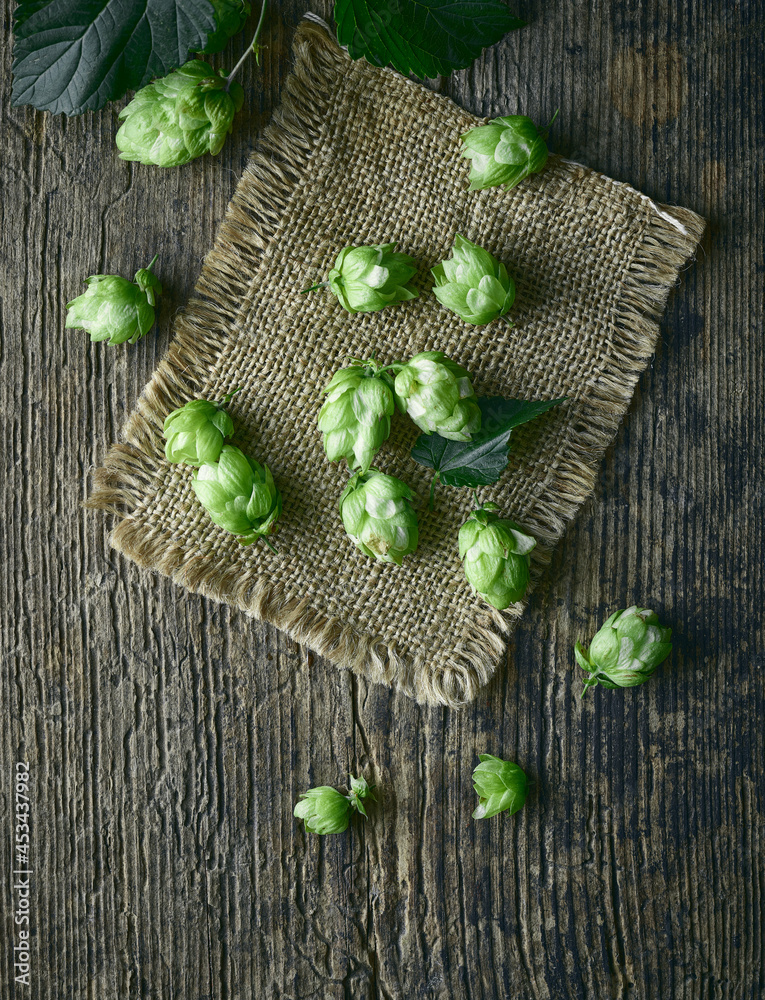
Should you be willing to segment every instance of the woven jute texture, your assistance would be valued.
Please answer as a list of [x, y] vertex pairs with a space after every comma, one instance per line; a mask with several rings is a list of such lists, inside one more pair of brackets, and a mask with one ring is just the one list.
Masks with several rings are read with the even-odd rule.
[[[553, 156], [544, 171], [511, 190], [468, 191], [468, 163], [459, 156], [459, 136], [478, 121], [451, 102], [393, 73], [348, 59], [322, 27], [305, 21], [296, 35], [293, 69], [281, 108], [248, 165], [172, 344], [98, 475], [90, 504], [117, 514], [112, 545], [141, 565], [280, 627], [342, 667], [398, 688], [420, 701], [458, 706], [472, 699], [504, 659], [507, 636], [523, 612], [522, 603], [497, 613], [472, 594], [457, 554], [457, 532], [471, 510], [471, 491], [439, 487], [433, 512], [426, 510], [431, 474], [408, 457], [417, 430], [401, 415], [374, 464], [409, 483], [419, 496], [419, 550], [400, 567], [370, 561], [345, 537], [337, 507], [349, 470], [326, 462], [316, 422], [324, 385], [349, 356], [391, 361], [439, 348], [474, 373], [477, 394], [540, 399], [568, 397], [565, 403], [513, 433], [510, 466], [499, 483], [480, 492], [539, 539], [532, 560], [532, 582], [539, 578], [567, 524], [592, 489], [597, 468], [655, 346], [658, 318], [680, 269], [696, 248], [704, 223], [689, 211], [657, 205], [628, 186]], [[244, 388], [230, 403], [238, 447], [271, 467], [284, 499], [276, 556], [262, 542], [248, 548], [211, 523], [190, 489], [192, 470], [164, 461], [162, 426], [166, 413], [193, 397], [218, 398], [237, 385]], [[419, 261], [420, 298], [368, 315], [351, 315], [324, 289], [304, 296], [300, 291], [323, 278], [343, 246], [393, 241]], [[478, 243], [506, 263], [518, 286], [512, 321], [472, 328], [441, 307], [431, 293], [430, 268], [449, 254], [457, 232]]]

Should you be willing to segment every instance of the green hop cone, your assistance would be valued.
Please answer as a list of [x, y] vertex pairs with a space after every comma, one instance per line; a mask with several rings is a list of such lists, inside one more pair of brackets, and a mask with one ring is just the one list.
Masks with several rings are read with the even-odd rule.
[[394, 391], [399, 408], [408, 415], [425, 434], [437, 433], [448, 440], [467, 441], [481, 428], [481, 413], [468, 371], [438, 351], [429, 351], [417, 354], [399, 370], [395, 378]]
[[651, 610], [634, 606], [612, 614], [592, 640], [588, 652], [584, 651], [580, 642], [575, 645], [576, 662], [590, 675], [585, 680], [582, 697], [589, 687], [599, 683], [606, 688], [631, 687], [644, 683], [668, 656], [671, 650], [671, 628], [661, 626], [657, 615]]
[[216, 404], [203, 399], [196, 399], [188, 402], [182, 407], [171, 412], [164, 421], [164, 435], [166, 440], [165, 453], [167, 460], [172, 463], [183, 463], [194, 466], [200, 466], [218, 461], [225, 439], [233, 434], [233, 421], [227, 412]]
[[530, 175], [542, 170], [548, 158], [548, 149], [546, 144], [547, 130], [540, 131], [529, 117], [513, 115], [498, 118], [485, 125], [470, 130], [462, 136], [463, 149], [462, 156], [471, 160], [470, 179], [470, 190], [479, 190], [501, 185], [511, 188]]
[[485, 250], [457, 233], [451, 259], [445, 260], [432, 269], [435, 285], [433, 291], [440, 303], [471, 325], [484, 325], [509, 311], [515, 299], [515, 285], [504, 266]]
[[488, 754], [479, 754], [479, 765], [474, 769], [473, 776], [474, 789], [479, 798], [479, 804], [472, 814], [474, 819], [490, 818], [505, 810], [513, 814], [522, 808], [527, 794], [527, 779], [523, 770], [517, 765]]
[[418, 297], [417, 289], [408, 284], [416, 271], [416, 263], [409, 255], [394, 251], [396, 243], [343, 248], [328, 275], [327, 283], [330, 290], [339, 300], [344, 309], [352, 313], [377, 311], [392, 303], [409, 300]]
[[513, 521], [499, 518], [496, 512], [499, 508], [497, 504], [489, 502], [475, 509], [459, 532], [459, 555], [463, 559], [465, 575], [472, 588], [494, 607], [503, 610], [524, 597], [529, 583], [529, 554], [536, 545], [536, 540], [527, 534]]
[[268, 467], [249, 458], [233, 445], [223, 445], [218, 462], [203, 464], [191, 481], [194, 492], [214, 523], [237, 536], [242, 544], [248, 545], [275, 532], [282, 505], [281, 497]]
[[391, 421], [395, 406], [389, 378], [384, 374], [378, 376], [376, 363], [371, 361], [337, 371], [324, 390], [328, 396], [319, 413], [318, 426], [323, 435], [325, 453], [330, 462], [346, 459], [349, 468], [367, 472], [375, 455], [390, 433]]
[[192, 60], [165, 77], [155, 80], [137, 92], [134, 99], [119, 113], [124, 122], [115, 136], [121, 158], [164, 167], [178, 166], [207, 153], [215, 155], [222, 149], [226, 136], [232, 129], [234, 116], [244, 102], [244, 91], [236, 81], [227, 86], [225, 72], [216, 73], [206, 61]]
[[366, 808], [363, 803], [364, 799], [374, 800], [374, 796], [365, 779], [351, 776], [351, 791], [347, 796], [329, 786], [320, 786], [301, 793], [299, 802], [294, 807], [294, 817], [304, 820], [306, 830], [321, 835], [343, 833], [348, 827], [353, 811], [357, 811], [367, 818]]
[[66, 328], [79, 328], [88, 331], [92, 342], [107, 341], [113, 345], [129, 342], [134, 343], [146, 334], [154, 323], [157, 297], [162, 291], [161, 284], [151, 271], [157, 257], [147, 267], [136, 271], [134, 283], [117, 275], [93, 275], [86, 279], [87, 291], [67, 304]]
[[354, 543], [365, 555], [381, 561], [401, 564], [404, 557], [416, 550], [418, 538], [417, 516], [411, 504], [413, 495], [409, 487], [398, 478], [371, 470], [365, 473], [358, 473], [351, 478], [340, 500], [340, 512], [345, 530]]
[[204, 49], [194, 50], [204, 54], [213, 54], [221, 51], [225, 46], [230, 38], [242, 31], [251, 11], [251, 4], [245, 0], [210, 0], [214, 10], [216, 30], [208, 36]]

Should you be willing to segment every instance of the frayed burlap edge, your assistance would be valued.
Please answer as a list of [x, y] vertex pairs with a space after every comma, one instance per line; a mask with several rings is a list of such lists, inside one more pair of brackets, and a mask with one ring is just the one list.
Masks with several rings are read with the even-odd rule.
[[[450, 658], [429, 665], [427, 650], [412, 660], [401, 656], [378, 636], [363, 634], [311, 605], [311, 594], [299, 600], [286, 598], [284, 587], [238, 566], [220, 567], [131, 517], [150, 489], [164, 459], [163, 422], [167, 413], [200, 392], [216, 365], [232, 324], [246, 311], [251, 278], [278, 226], [295, 186], [301, 183], [336, 89], [333, 81], [347, 69], [346, 57], [321, 25], [304, 21], [295, 37], [293, 71], [285, 84], [285, 98], [245, 171], [248, 185], [240, 182], [196, 287], [196, 295], [177, 322], [175, 339], [122, 431], [125, 444], [113, 445], [94, 477], [94, 489], [86, 505], [114, 514], [119, 519], [111, 535], [111, 545], [141, 566], [156, 570], [191, 590], [238, 606], [259, 619], [269, 622], [337, 664], [371, 680], [398, 688], [420, 702], [458, 707], [472, 700], [492, 677], [506, 650], [506, 636], [524, 610], [517, 604], [501, 614], [488, 607], [466, 626]], [[620, 356], [620, 377], [601, 375], [588, 402], [587, 420], [573, 429], [565, 451], [524, 519], [539, 541], [534, 577], [538, 579], [566, 525], [593, 489], [599, 461], [615, 434], [638, 379], [654, 349], [658, 331], [657, 323], [680, 268], [692, 255], [703, 231], [703, 221], [689, 211], [651, 204], [652, 214], [643, 242], [629, 266], [613, 317], [614, 351]]]

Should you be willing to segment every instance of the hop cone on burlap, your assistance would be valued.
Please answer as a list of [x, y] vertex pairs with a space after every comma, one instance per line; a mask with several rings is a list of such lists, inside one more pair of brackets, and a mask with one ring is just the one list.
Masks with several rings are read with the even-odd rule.
[[225, 46], [230, 38], [242, 30], [251, 12], [251, 4], [246, 0], [210, 0], [214, 10], [216, 28], [214, 32], [208, 36], [204, 49], [194, 50], [204, 54], [213, 54], [221, 51]]
[[473, 771], [474, 790], [479, 797], [479, 804], [472, 814], [474, 819], [490, 818], [502, 811], [508, 810], [512, 815], [523, 806], [527, 793], [527, 779], [523, 770], [513, 762], [506, 761], [489, 754], [479, 754], [479, 764]]
[[154, 81], [137, 92], [134, 99], [119, 113], [124, 122], [115, 136], [121, 158], [164, 167], [178, 166], [206, 153], [217, 154], [222, 148], [227, 134], [231, 131], [234, 115], [243, 105], [244, 91], [236, 81], [228, 85], [223, 70], [218, 75], [206, 61], [192, 60], [165, 77]]
[[237, 536], [242, 544], [248, 545], [276, 531], [282, 505], [281, 497], [269, 468], [249, 458], [233, 445], [223, 445], [218, 462], [203, 464], [191, 481], [194, 492], [214, 523]]
[[462, 156], [471, 160], [470, 181], [470, 190], [479, 190], [500, 185], [512, 188], [531, 174], [542, 170], [548, 158], [546, 139], [547, 132], [539, 130], [529, 117], [514, 115], [497, 118], [485, 125], [470, 130], [462, 136], [463, 149]]
[[671, 628], [661, 626], [657, 615], [649, 609], [633, 606], [610, 616], [592, 640], [586, 654], [578, 641], [575, 646], [576, 661], [589, 675], [585, 680], [582, 697], [590, 686], [600, 684], [607, 688], [630, 687], [642, 684], [653, 674], [659, 664], [667, 658], [671, 650]]
[[377, 311], [392, 303], [416, 298], [419, 292], [409, 284], [416, 270], [415, 261], [408, 255], [395, 251], [395, 243], [355, 247], [347, 247], [341, 251], [328, 275], [328, 287], [338, 298], [343, 308], [352, 313]]
[[366, 555], [375, 559], [400, 565], [405, 556], [415, 551], [418, 539], [417, 515], [411, 504], [413, 495], [409, 487], [397, 478], [375, 471], [355, 474], [350, 480], [340, 499], [340, 511], [345, 530], [356, 546]]
[[201, 399], [196, 399], [188, 402], [182, 407], [171, 412], [164, 421], [164, 435], [166, 439], [165, 454], [168, 461], [172, 463], [183, 463], [195, 466], [214, 463], [218, 461], [225, 439], [233, 433], [233, 421], [226, 411], [214, 403]]
[[303, 820], [307, 831], [322, 835], [344, 832], [348, 828], [352, 812], [357, 811], [367, 818], [366, 808], [363, 803], [364, 799], [374, 800], [374, 795], [364, 778], [351, 777], [351, 792], [346, 796], [330, 786], [320, 786], [301, 793], [300, 798], [294, 809], [294, 816]]
[[415, 355], [396, 375], [394, 389], [399, 408], [408, 415], [425, 434], [437, 433], [446, 439], [458, 441], [468, 441], [481, 427], [481, 413], [468, 371], [447, 357], [441, 351], [427, 351]]
[[434, 295], [442, 304], [459, 315], [465, 322], [475, 325], [484, 325], [507, 313], [513, 305], [515, 294], [515, 286], [504, 265], [496, 260], [490, 253], [457, 233], [451, 260], [445, 260], [431, 270], [435, 280]]
[[154, 323], [156, 300], [162, 289], [160, 283], [151, 270], [156, 260], [156, 256], [147, 268], [138, 269], [134, 282], [116, 275], [93, 275], [86, 279], [87, 291], [67, 304], [66, 328], [80, 328], [88, 331], [92, 342], [107, 341], [113, 345], [129, 342], [134, 343], [146, 334]]
[[390, 433], [391, 420], [395, 407], [389, 378], [384, 374], [378, 376], [374, 361], [363, 365], [354, 365], [336, 372], [324, 391], [328, 396], [318, 416], [318, 426], [323, 435], [324, 448], [329, 461], [334, 462], [346, 459], [349, 468], [367, 472], [375, 455]]
[[472, 588], [497, 610], [505, 610], [510, 604], [522, 599], [526, 592], [530, 577], [528, 556], [536, 544], [536, 540], [527, 534], [513, 521], [499, 518], [496, 512], [499, 508], [497, 504], [488, 502], [474, 510], [459, 532], [459, 555], [463, 559], [465, 575]]

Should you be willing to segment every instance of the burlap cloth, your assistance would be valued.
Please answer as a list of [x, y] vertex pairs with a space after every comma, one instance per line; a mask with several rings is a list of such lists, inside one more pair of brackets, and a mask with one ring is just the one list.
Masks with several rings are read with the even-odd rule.
[[[507, 635], [524, 611], [521, 603], [500, 615], [472, 594], [457, 554], [457, 531], [471, 510], [472, 492], [441, 486], [432, 513], [426, 509], [431, 474], [408, 457], [417, 429], [401, 416], [375, 464], [409, 483], [419, 497], [420, 547], [402, 566], [375, 563], [358, 552], [343, 531], [336, 506], [349, 471], [326, 461], [316, 423], [323, 387], [348, 355], [393, 361], [427, 349], [441, 349], [473, 372], [478, 394], [543, 399], [566, 396], [567, 402], [513, 433], [510, 466], [499, 483], [480, 492], [539, 539], [532, 560], [532, 580], [538, 579], [557, 540], [593, 486], [598, 464], [628, 405], [636, 382], [652, 353], [666, 296], [702, 234], [703, 221], [689, 211], [656, 205], [626, 185], [558, 157], [515, 189], [470, 193], [458, 138], [478, 120], [444, 98], [390, 71], [351, 61], [321, 27], [305, 21], [296, 35], [293, 72], [285, 87], [284, 103], [245, 171], [172, 344], [98, 475], [91, 505], [117, 513], [112, 545], [139, 564], [167, 575], [180, 585], [234, 605], [281, 628], [337, 664], [427, 702], [460, 705], [475, 697], [503, 659]], [[271, 467], [285, 501], [275, 556], [262, 542], [248, 548], [212, 524], [192, 493], [190, 468], [164, 462], [162, 426], [166, 413], [197, 395], [216, 399], [237, 385], [245, 387], [228, 406], [237, 428], [234, 443]], [[420, 298], [369, 315], [349, 315], [328, 292], [298, 293], [324, 276], [342, 246], [393, 241], [419, 261]], [[466, 325], [429, 295], [429, 268], [449, 254], [456, 232], [476, 241], [506, 263], [518, 286], [512, 328], [499, 320], [484, 328]]]

